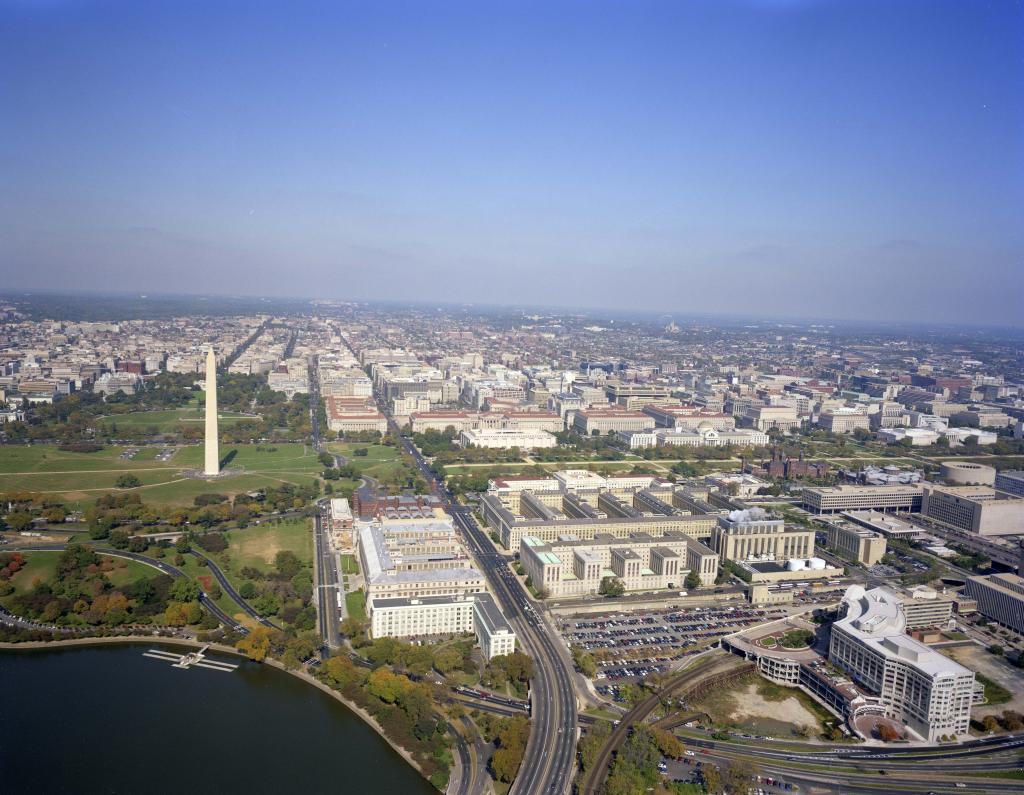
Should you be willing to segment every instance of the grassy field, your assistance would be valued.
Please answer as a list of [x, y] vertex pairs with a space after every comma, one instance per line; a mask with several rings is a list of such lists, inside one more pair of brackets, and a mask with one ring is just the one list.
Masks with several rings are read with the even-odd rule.
[[353, 555], [341, 555], [342, 574], [359, 574], [359, 566], [355, 556]]
[[283, 521], [279, 524], [267, 522], [241, 530], [233, 530], [228, 533], [230, 569], [237, 570], [247, 566], [266, 572], [273, 570], [275, 557], [278, 552], [286, 550], [293, 552], [302, 562], [312, 565], [313, 555], [313, 541], [310, 520], [303, 518], [295, 520]]
[[362, 620], [366, 620], [364, 593], [361, 589], [345, 594], [347, 612], [349, 616]]
[[[57, 565], [60, 553], [56, 551], [38, 551], [25, 554], [26, 563], [24, 567], [13, 576], [10, 581], [15, 590], [13, 596], [30, 591], [37, 580], [44, 582], [55, 582], [57, 575]], [[136, 561], [99, 554], [103, 557], [112, 561], [114, 568], [105, 575], [114, 587], [120, 587], [141, 578], [156, 576], [159, 572], [155, 568]]]
[[168, 462], [154, 460], [159, 448], [142, 446], [133, 458], [123, 458], [124, 447], [112, 446], [95, 453], [63, 453], [54, 445], [5, 446], [0, 453], [0, 492], [29, 491], [52, 495], [78, 507], [85, 507], [102, 494], [122, 491], [114, 486], [118, 476], [128, 473], [135, 475], [143, 484], [136, 490], [145, 502], [162, 505], [190, 505], [196, 495], [216, 491], [229, 495], [289, 483], [311, 485], [322, 469], [314, 450], [306, 445], [281, 443], [272, 445], [225, 445], [221, 447], [222, 465], [243, 470], [237, 475], [225, 478], [214, 485], [202, 480], [183, 477], [183, 470], [201, 468], [203, 460], [203, 445], [182, 445]]
[[[333, 442], [328, 444], [328, 449], [332, 452], [346, 457], [351, 464], [358, 468], [361, 473], [383, 481], [391, 480], [405, 475], [412, 472], [402, 460], [401, 455], [398, 449], [387, 445], [349, 442]], [[353, 452], [357, 449], [367, 449], [367, 456], [356, 456]]]
[[110, 559], [114, 565], [114, 569], [106, 573], [107, 578], [114, 587], [121, 587], [142, 578], [151, 578], [161, 573], [152, 566], [136, 561], [110, 556], [102, 556]]
[[13, 595], [25, 593], [32, 589], [36, 580], [44, 582], [51, 582], [55, 580], [56, 576], [59, 553], [53, 552], [38, 552], [25, 555], [25, 566], [11, 577], [10, 582], [15, 590]]
[[[200, 564], [199, 559], [189, 553], [184, 556], [184, 564], [177, 567], [193, 579], [199, 582], [204, 591], [209, 592], [216, 580], [207, 567]], [[222, 590], [220, 598], [213, 601], [228, 615], [231, 616], [241, 624], [249, 616]], [[169, 557], [173, 559], [173, 554]]]

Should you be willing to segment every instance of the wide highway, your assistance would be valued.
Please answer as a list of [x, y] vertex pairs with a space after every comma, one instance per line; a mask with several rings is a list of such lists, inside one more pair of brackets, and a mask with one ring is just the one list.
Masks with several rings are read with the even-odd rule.
[[487, 581], [494, 596], [518, 637], [520, 645], [533, 660], [534, 676], [531, 682], [531, 733], [522, 764], [510, 791], [511, 795], [561, 795], [569, 791], [575, 769], [575, 751], [578, 707], [566, 650], [560, 638], [536, 610], [522, 585], [512, 572], [505, 557], [496, 552], [468, 508], [456, 502], [442, 480], [432, 471], [415, 445], [402, 434], [379, 393], [376, 400], [405, 449], [412, 458], [420, 474], [450, 513]]

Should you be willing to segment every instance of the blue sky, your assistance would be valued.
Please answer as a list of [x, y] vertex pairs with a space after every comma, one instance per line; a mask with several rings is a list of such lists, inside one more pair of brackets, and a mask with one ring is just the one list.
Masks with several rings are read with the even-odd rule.
[[123, 289], [527, 303], [769, 315], [1024, 324], [1024, 45], [1024, 6], [1019, 2], [804, 1], [399, 3], [119, 2], [0, 0], [0, 282], [9, 287]]

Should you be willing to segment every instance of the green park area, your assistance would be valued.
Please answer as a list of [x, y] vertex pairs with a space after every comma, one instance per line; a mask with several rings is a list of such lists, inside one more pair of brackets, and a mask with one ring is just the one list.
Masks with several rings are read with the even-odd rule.
[[292, 552], [304, 565], [311, 565], [313, 558], [313, 540], [310, 520], [303, 518], [290, 520], [266, 521], [261, 524], [238, 530], [227, 532], [229, 569], [239, 571], [247, 566], [266, 573], [273, 571], [278, 553], [284, 551]]
[[[35, 551], [24, 553], [24, 565], [7, 580], [13, 588], [10, 596], [16, 596], [30, 592], [37, 582], [52, 585], [57, 582], [60, 551]], [[152, 577], [159, 573], [155, 568], [139, 562], [100, 553], [101, 557], [100, 571], [113, 588], [123, 587], [141, 578]]]
[[[173, 409], [146, 410], [108, 415], [97, 419], [97, 424], [106, 433], [116, 436], [118, 430], [137, 431], [150, 428], [154, 434], [175, 434], [190, 426], [203, 428], [205, 423], [204, 393], [198, 392], [194, 398], [185, 406]], [[218, 412], [219, 426], [232, 425], [243, 419], [259, 419], [259, 415], [223, 410]]]
[[400, 486], [406, 484], [410, 477], [415, 477], [415, 470], [404, 460], [400, 451], [394, 446], [380, 444], [336, 441], [328, 444], [327, 448], [330, 452], [343, 457], [341, 470], [344, 474], [350, 466], [353, 470], [351, 474], [359, 476], [368, 476], [386, 485]]
[[[295, 443], [221, 445], [222, 466], [239, 471], [213, 483], [185, 476], [184, 471], [201, 468], [204, 454], [202, 445], [179, 446], [168, 460], [157, 457], [163, 448], [108, 446], [94, 452], [68, 452], [47, 444], [5, 447], [0, 463], [0, 493], [32, 492], [78, 507], [86, 507], [106, 493], [137, 493], [148, 504], [173, 506], [190, 505], [197, 495], [214, 491], [231, 496], [240, 493], [290, 483], [300, 486], [310, 486], [323, 469], [315, 451], [307, 445]], [[118, 479], [125, 474], [138, 479], [139, 485], [133, 488], [117, 488]]]

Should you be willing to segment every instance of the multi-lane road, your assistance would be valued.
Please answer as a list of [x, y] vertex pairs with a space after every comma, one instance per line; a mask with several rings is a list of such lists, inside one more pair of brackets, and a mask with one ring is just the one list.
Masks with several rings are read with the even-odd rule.
[[404, 438], [381, 397], [377, 394], [377, 401], [407, 453], [412, 457], [420, 474], [450, 513], [487, 581], [503, 612], [517, 634], [520, 644], [533, 660], [534, 676], [531, 682], [531, 734], [519, 773], [510, 791], [514, 795], [561, 795], [570, 789], [575, 767], [575, 751], [578, 707], [567, 650], [547, 621], [534, 607], [522, 585], [511, 571], [505, 557], [496, 552], [469, 509], [455, 501], [443, 481], [431, 469], [411, 440]]

